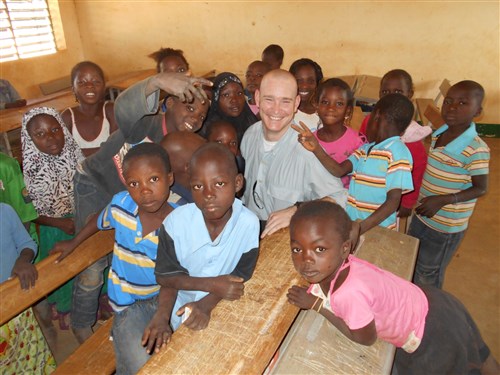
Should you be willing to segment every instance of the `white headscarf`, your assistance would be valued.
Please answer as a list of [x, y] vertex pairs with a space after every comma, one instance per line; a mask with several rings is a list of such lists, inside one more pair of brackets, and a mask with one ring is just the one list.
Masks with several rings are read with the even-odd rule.
[[[61, 217], [74, 213], [73, 177], [78, 163], [84, 158], [82, 153], [56, 109], [45, 107], [38, 107], [30, 110], [23, 116], [21, 134], [24, 178], [28, 192], [39, 215], [51, 217]], [[27, 124], [33, 117], [43, 114], [54, 117], [61, 126], [64, 136], [64, 147], [59, 155], [50, 155], [40, 151], [33, 142], [27, 130]]]

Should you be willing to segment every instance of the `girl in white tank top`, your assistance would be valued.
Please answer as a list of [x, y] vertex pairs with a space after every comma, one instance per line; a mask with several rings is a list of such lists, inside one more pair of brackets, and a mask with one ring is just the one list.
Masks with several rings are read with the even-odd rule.
[[103, 70], [96, 64], [88, 61], [84, 61], [76, 65], [72, 70], [71, 75], [73, 92], [79, 105], [68, 109], [62, 112], [62, 118], [86, 157], [96, 152], [102, 143], [106, 141], [110, 134], [118, 128], [114, 116], [114, 103], [105, 101], [105, 84]]

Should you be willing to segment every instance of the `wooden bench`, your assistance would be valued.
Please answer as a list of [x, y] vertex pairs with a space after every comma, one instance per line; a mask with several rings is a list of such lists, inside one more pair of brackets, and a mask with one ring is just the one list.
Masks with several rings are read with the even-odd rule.
[[[97, 233], [83, 243], [71, 254], [59, 264], [54, 263], [57, 255], [50, 256], [37, 264], [38, 279], [34, 287], [27, 291], [21, 290], [19, 280], [13, 279], [0, 284], [0, 324], [3, 324], [26, 309], [75, 276], [99, 259], [112, 251], [114, 240], [114, 231], [103, 231]], [[112, 322], [112, 318], [102, 326], [62, 364], [57, 368], [55, 373], [66, 374], [111, 374], [115, 371], [114, 351], [112, 343], [109, 339], [109, 333]]]
[[[245, 295], [238, 301], [221, 301], [213, 312], [209, 326], [204, 331], [192, 331], [181, 325], [166, 348], [152, 357], [139, 373], [144, 374], [260, 374], [264, 372], [300, 310], [287, 302], [286, 293], [291, 285], [305, 283], [294, 269], [290, 254], [288, 230], [282, 230], [261, 242], [259, 258], [254, 275], [245, 285]], [[418, 243], [416, 239], [378, 226], [367, 233], [358, 255], [377, 264], [402, 273], [408, 278], [415, 260]], [[367, 356], [359, 356], [359, 351], [342, 350], [350, 345], [350, 340], [338, 333], [332, 348], [343, 362], [358, 361], [361, 369], [372, 369], [391, 368], [394, 350], [391, 345], [381, 342], [372, 347], [373, 355]], [[317, 369], [309, 365], [304, 371], [289, 368], [282, 372], [276, 367], [276, 373], [336, 373], [330, 369]], [[370, 374], [377, 372], [368, 370], [363, 372], [350, 372]]]

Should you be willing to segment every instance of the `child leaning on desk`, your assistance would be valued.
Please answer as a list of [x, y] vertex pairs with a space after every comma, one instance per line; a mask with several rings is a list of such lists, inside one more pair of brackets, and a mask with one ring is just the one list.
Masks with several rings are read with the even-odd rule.
[[158, 300], [159, 287], [155, 279], [154, 270], [157, 252], [159, 229], [163, 221], [176, 207], [168, 202], [169, 190], [173, 182], [173, 176], [168, 155], [160, 145], [151, 143], [142, 143], [131, 149], [124, 158], [123, 167], [123, 174], [127, 190], [116, 194], [99, 215], [93, 215], [85, 226], [73, 240], [60, 242], [54, 247], [53, 252], [65, 252], [73, 249], [99, 230], [115, 229], [115, 239], [112, 262], [109, 272], [108, 285], [108, 293], [110, 304], [115, 312], [112, 330], [112, 334], [117, 366], [117, 374], [135, 374], [150, 357], [142, 348], [141, 341], [142, 333], [156, 311]]
[[158, 311], [144, 332], [143, 343], [149, 352], [158, 351], [169, 342], [173, 330], [177, 330], [182, 322], [191, 329], [200, 330], [207, 327], [212, 311], [221, 299], [236, 300], [243, 296], [244, 287], [243, 282], [248, 280], [252, 275], [258, 255], [259, 221], [255, 214], [248, 210], [234, 195], [242, 188], [243, 176], [238, 173], [234, 155], [223, 144], [207, 143], [195, 152], [190, 163], [190, 182], [194, 202], [178, 208], [165, 220], [161, 229], [155, 273], [158, 282], [161, 286], [160, 290]]
[[290, 245], [295, 269], [311, 284], [309, 288], [295, 286], [290, 288], [287, 295], [289, 302], [303, 309], [313, 309], [324, 317], [349, 339], [363, 345], [373, 345], [378, 338], [397, 346], [393, 372], [398, 375], [425, 374], [499, 374], [500, 367], [481, 337], [479, 330], [464, 306], [450, 294], [433, 287], [421, 288], [389, 272], [379, 268], [350, 254], [351, 242], [349, 238], [352, 222], [341, 207], [331, 202], [315, 201], [302, 204], [291, 219], [290, 228]]

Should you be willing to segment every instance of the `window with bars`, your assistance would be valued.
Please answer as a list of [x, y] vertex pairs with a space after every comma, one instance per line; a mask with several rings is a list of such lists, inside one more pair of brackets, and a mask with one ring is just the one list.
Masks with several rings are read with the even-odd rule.
[[47, 2], [46, 0], [3, 0], [0, 4], [0, 62], [15, 60], [55, 53], [57, 51], [52, 24]]

